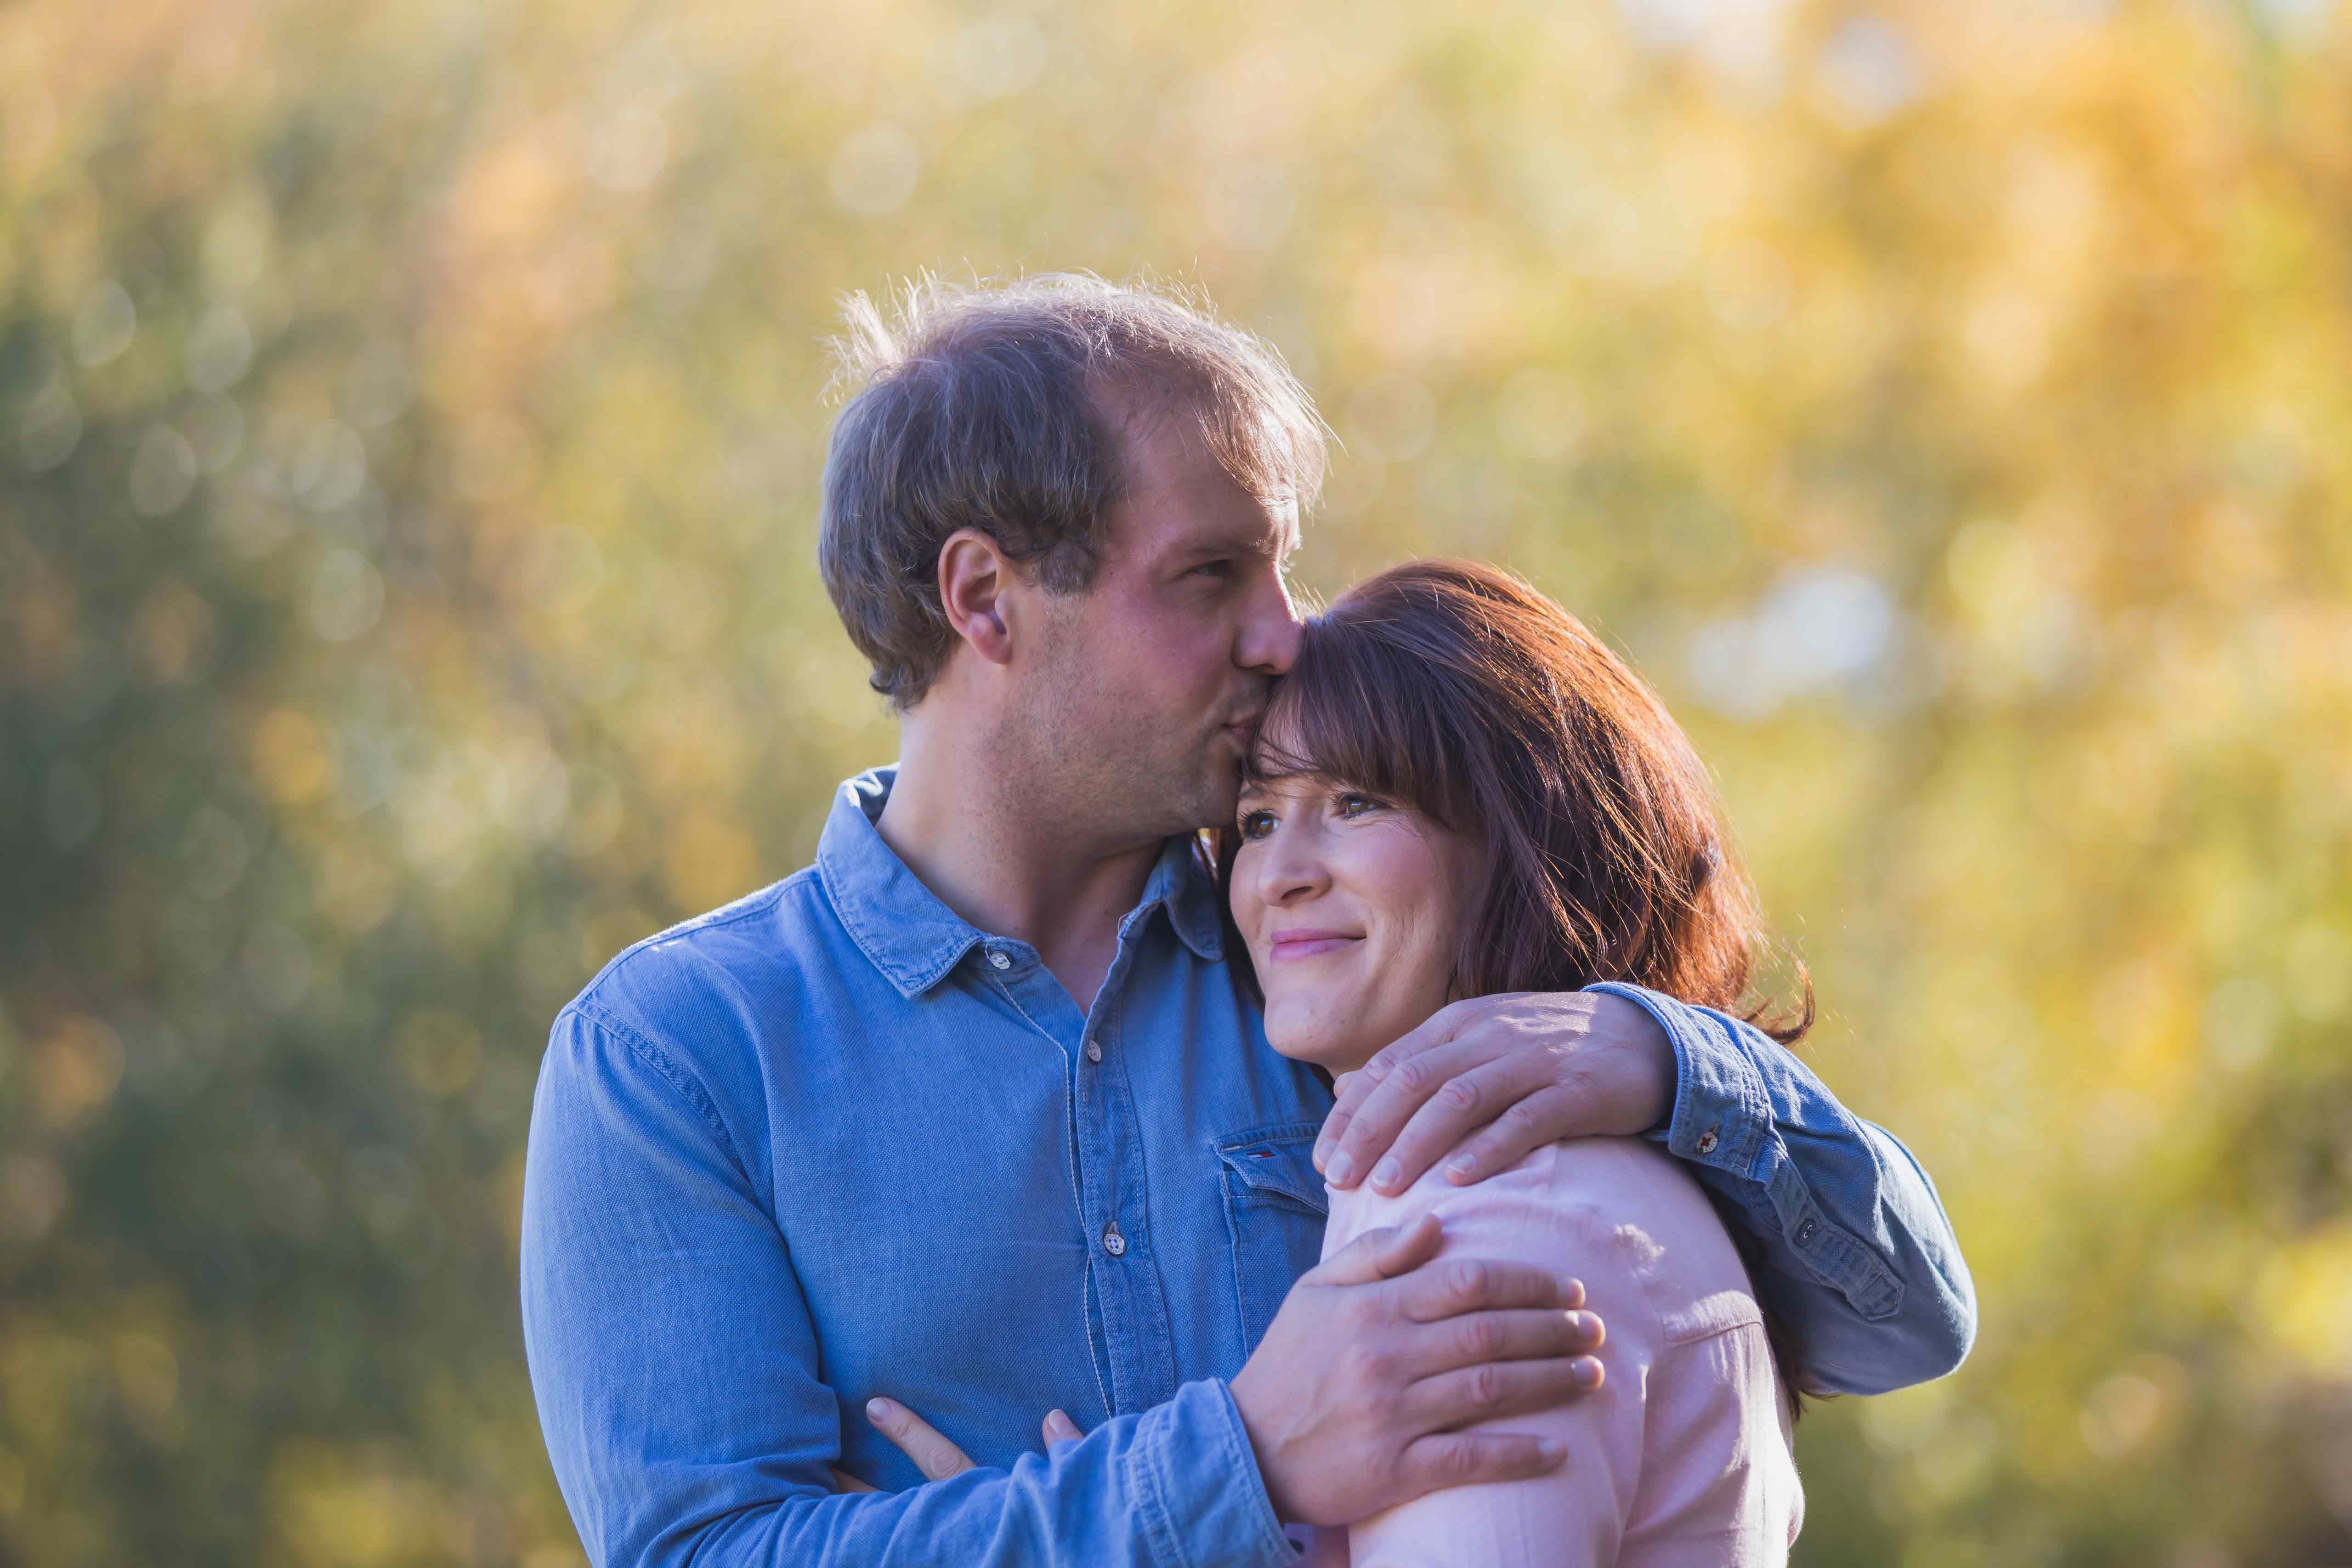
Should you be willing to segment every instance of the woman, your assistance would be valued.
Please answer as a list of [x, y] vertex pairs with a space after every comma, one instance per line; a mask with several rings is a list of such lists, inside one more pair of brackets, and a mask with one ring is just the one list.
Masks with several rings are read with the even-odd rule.
[[[1249, 764], [1226, 864], [1230, 909], [1264, 989], [1267, 1039], [1282, 1053], [1346, 1073], [1457, 998], [1629, 980], [1699, 1004], [1733, 1008], [1746, 992], [1756, 938], [1753, 897], [1727, 851], [1703, 764], [1650, 691], [1570, 614], [1514, 576], [1477, 564], [1430, 560], [1393, 569], [1358, 586], [1308, 628], [1297, 665], [1276, 690]], [[1369, 1229], [1439, 1214], [1449, 1250], [1572, 1267], [1609, 1324], [1601, 1389], [1538, 1420], [1508, 1424], [1564, 1438], [1570, 1462], [1540, 1479], [1435, 1492], [1317, 1541], [1315, 1562], [1360, 1567], [1782, 1563], [1802, 1512], [1788, 1432], [1795, 1413], [1739, 1254], [1699, 1186], [1663, 1152], [1638, 1139], [1589, 1139], [1541, 1148], [1508, 1172], [1458, 1188], [1434, 1170], [1402, 1195], [1332, 1191], [1326, 1257]]]
[[[1276, 690], [1244, 772], [1236, 825], [1219, 857], [1231, 917], [1251, 956], [1273, 1047], [1337, 1074], [1353, 1071], [1452, 999], [1629, 981], [1706, 1006], [1736, 1007], [1747, 989], [1756, 940], [1753, 896], [1726, 847], [1703, 764], [1653, 694], [1570, 614], [1515, 576], [1471, 562], [1425, 561], [1391, 569], [1352, 590], [1307, 629], [1297, 664]], [[1738, 1568], [1785, 1563], [1803, 1507], [1789, 1440], [1796, 1408], [1732, 1235], [1678, 1162], [1640, 1139], [1589, 1139], [1542, 1147], [1508, 1171], [1458, 1187], [1434, 1169], [1402, 1195], [1330, 1189], [1326, 1258], [1367, 1231], [1438, 1214], [1447, 1251], [1572, 1269], [1608, 1324], [1602, 1386], [1560, 1410], [1507, 1426], [1561, 1437], [1569, 1461], [1538, 1479], [1435, 1491], [1341, 1531], [1316, 1531], [1307, 1568]], [[953, 1445], [895, 1401], [877, 1400], [868, 1415], [935, 1479], [970, 1465]], [[1045, 1421], [1048, 1444], [1079, 1433], [1059, 1410]]]

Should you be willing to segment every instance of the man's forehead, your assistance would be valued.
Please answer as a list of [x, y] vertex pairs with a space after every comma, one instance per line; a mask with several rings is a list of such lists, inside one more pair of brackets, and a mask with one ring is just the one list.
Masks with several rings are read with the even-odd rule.
[[1217, 467], [1213, 478], [1200, 473], [1175, 483], [1136, 486], [1112, 511], [1102, 539], [1107, 553], [1162, 557], [1179, 554], [1257, 554], [1282, 560], [1297, 549], [1302, 538], [1296, 499], [1286, 496], [1256, 497]]
[[1153, 553], [1206, 548], [1286, 556], [1299, 544], [1299, 508], [1296, 493], [1284, 486], [1261, 495], [1230, 470], [1213, 448], [1199, 413], [1177, 403], [1140, 398], [1119, 409], [1117, 420], [1123, 438], [1126, 494], [1114, 509], [1104, 543], [1109, 549], [1139, 546]]

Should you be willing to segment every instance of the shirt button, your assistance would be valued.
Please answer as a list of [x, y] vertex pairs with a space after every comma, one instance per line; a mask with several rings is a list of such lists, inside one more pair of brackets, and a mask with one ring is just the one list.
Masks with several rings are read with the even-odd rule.
[[1700, 1136], [1696, 1143], [1696, 1151], [1700, 1155], [1711, 1155], [1718, 1145], [1718, 1132], [1717, 1128], [1711, 1127]]
[[1811, 1240], [1818, 1229], [1818, 1225], [1815, 1220], [1809, 1218], [1801, 1223], [1796, 1233], [1796, 1239], [1801, 1244]]
[[1089, 1037], [1084, 1046], [1085, 1058], [1091, 1063], [1100, 1063], [1104, 1055], [1098, 1039]]
[[1107, 1252], [1114, 1258], [1122, 1257], [1127, 1248], [1126, 1241], [1114, 1222], [1106, 1226], [1103, 1235], [1103, 1244]]
[[1012, 960], [1009, 956], [1001, 950], [992, 950], [989, 954], [989, 962], [996, 969], [1001, 971], [1010, 968]]

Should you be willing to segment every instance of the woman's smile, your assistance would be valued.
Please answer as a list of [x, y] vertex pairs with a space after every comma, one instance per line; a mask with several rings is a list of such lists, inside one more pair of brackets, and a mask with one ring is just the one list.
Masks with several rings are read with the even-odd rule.
[[1319, 928], [1301, 927], [1276, 931], [1268, 937], [1269, 958], [1275, 962], [1297, 961], [1351, 950], [1363, 940], [1363, 934]]

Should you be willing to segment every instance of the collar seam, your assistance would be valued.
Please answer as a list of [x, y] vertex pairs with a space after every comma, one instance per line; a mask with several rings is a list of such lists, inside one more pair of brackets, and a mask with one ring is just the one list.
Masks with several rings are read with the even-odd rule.
[[927, 969], [902, 962], [871, 928], [863, 924], [853, 899], [846, 897], [836, 873], [835, 857], [825, 853], [822, 845], [815, 866], [835, 915], [866, 959], [908, 999], [931, 988], [960, 961], [976, 938], [968, 938]]

